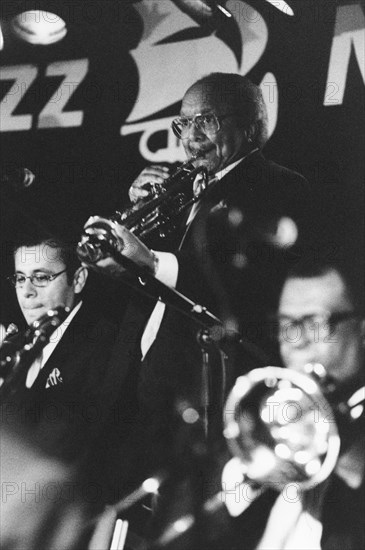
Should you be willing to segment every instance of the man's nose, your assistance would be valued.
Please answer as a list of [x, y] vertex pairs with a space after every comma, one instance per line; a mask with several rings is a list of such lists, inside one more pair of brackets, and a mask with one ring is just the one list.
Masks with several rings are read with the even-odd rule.
[[200, 141], [206, 137], [203, 131], [199, 128], [197, 124], [192, 121], [189, 126], [187, 138], [191, 141]]
[[37, 294], [37, 290], [29, 278], [27, 278], [24, 283], [24, 284], [19, 290], [22, 294], [24, 297], [28, 297], [33, 296]]
[[284, 330], [281, 336], [281, 340], [287, 345], [293, 348], [299, 349], [303, 349], [307, 347], [311, 344], [312, 340], [305, 329], [302, 327], [297, 326], [291, 330]]
[[308, 336], [304, 334], [299, 337], [298, 338], [291, 341], [290, 344], [293, 348], [300, 349], [304, 349], [310, 346], [311, 342], [311, 340], [307, 337]]

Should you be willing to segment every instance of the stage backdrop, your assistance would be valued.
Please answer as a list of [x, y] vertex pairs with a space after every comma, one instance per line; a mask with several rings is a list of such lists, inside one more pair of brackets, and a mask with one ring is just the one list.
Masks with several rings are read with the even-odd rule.
[[[233, 16], [226, 24], [201, 26], [191, 15], [180, 10], [178, 0], [38, 1], [3, 1], [0, 15], [2, 31], [1, 74], [1, 144], [2, 170], [6, 172], [19, 165], [28, 166], [37, 176], [35, 185], [17, 195], [19, 203], [38, 205], [53, 218], [61, 214], [61, 223], [81, 222], [89, 214], [105, 212], [123, 204], [131, 181], [147, 163], [173, 162], [184, 160], [183, 150], [170, 129], [171, 119], [177, 115], [184, 91], [195, 80], [212, 71], [236, 72], [249, 77], [262, 87], [269, 111], [270, 140], [265, 150], [268, 157], [305, 174], [313, 184], [322, 216], [330, 221], [339, 234], [346, 235], [347, 246], [355, 246], [361, 233], [364, 165], [364, 36], [365, 20], [363, 3], [359, 1], [329, 0], [229, 0], [223, 3]], [[34, 45], [22, 39], [43, 23], [45, 32], [63, 32], [60, 16], [65, 21], [67, 32], [63, 39], [50, 45]], [[35, 7], [48, 12], [17, 15]], [[338, 234], [334, 232], [332, 254], [337, 245]], [[2, 214], [6, 216], [9, 206], [2, 205]]]

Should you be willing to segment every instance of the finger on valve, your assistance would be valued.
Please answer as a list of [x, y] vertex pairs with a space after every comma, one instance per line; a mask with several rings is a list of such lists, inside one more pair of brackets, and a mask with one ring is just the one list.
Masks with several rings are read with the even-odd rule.
[[169, 168], [161, 165], [151, 165], [153, 166], [146, 167], [134, 181], [131, 186], [129, 190], [129, 197], [132, 202], [136, 202], [141, 199], [147, 197], [150, 193], [148, 187], [156, 185], [162, 185], [169, 176]]

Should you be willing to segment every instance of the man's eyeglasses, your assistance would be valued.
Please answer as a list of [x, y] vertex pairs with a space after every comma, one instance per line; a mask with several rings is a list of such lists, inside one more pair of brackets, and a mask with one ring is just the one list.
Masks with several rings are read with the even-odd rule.
[[228, 113], [221, 115], [217, 115], [212, 112], [201, 114], [197, 114], [192, 117], [185, 117], [183, 116], [175, 118], [172, 122], [171, 126], [175, 136], [181, 139], [186, 138], [192, 124], [200, 131], [207, 135], [217, 133], [220, 129], [222, 120], [227, 117], [234, 115], [236, 113]]
[[23, 286], [28, 278], [32, 284], [37, 287], [45, 287], [52, 281], [58, 277], [58, 276], [67, 271], [67, 269], [66, 269], [54, 274], [47, 274], [39, 272], [31, 275], [32, 276], [27, 276], [20, 274], [15, 274], [7, 278], [9, 282], [13, 285], [18, 288]]
[[294, 318], [283, 315], [276, 317], [277, 330], [277, 334], [279, 341], [295, 341], [292, 339], [296, 336], [297, 340], [302, 335], [302, 331], [305, 332], [306, 336], [314, 338], [320, 335], [325, 338], [331, 334], [339, 323], [348, 320], [361, 317], [357, 311], [344, 311], [340, 312], [317, 314], [311, 314], [303, 316], [299, 318]]

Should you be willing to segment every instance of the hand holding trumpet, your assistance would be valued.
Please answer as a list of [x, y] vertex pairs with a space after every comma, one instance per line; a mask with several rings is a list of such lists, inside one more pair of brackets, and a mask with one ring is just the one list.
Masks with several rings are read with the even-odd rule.
[[114, 276], [125, 272], [126, 270], [121, 263], [117, 261], [116, 256], [123, 256], [148, 272], [154, 275], [157, 267], [157, 261], [155, 256], [151, 250], [145, 245], [130, 231], [125, 227], [112, 220], [96, 216], [91, 216], [87, 221], [84, 227], [84, 232], [78, 245], [77, 252], [84, 265], [93, 267], [97, 270], [105, 271]]
[[170, 176], [170, 171], [168, 167], [161, 165], [152, 165], [143, 169], [139, 175], [133, 182], [129, 189], [129, 198], [131, 203], [135, 203], [142, 199], [147, 197], [150, 193], [147, 186], [154, 187], [163, 184]]

